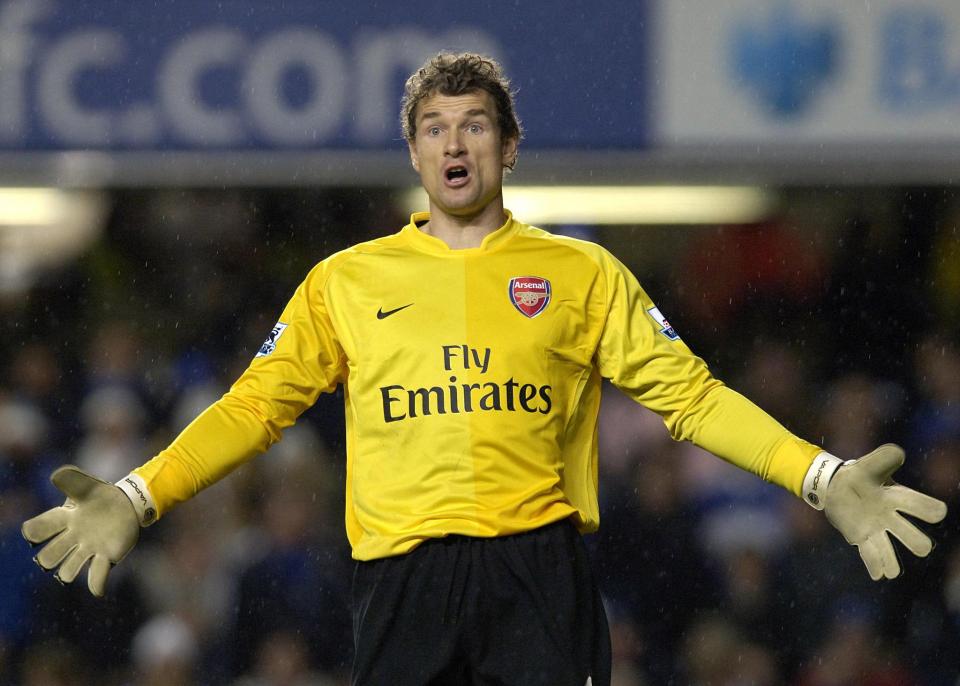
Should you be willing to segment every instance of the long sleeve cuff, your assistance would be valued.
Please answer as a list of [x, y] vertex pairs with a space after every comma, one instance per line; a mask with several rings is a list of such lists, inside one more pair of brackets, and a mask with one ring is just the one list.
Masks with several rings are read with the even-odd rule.
[[805, 501], [817, 510], [824, 510], [824, 494], [833, 475], [844, 463], [844, 461], [829, 453], [822, 451], [816, 457], [810, 466], [803, 480], [802, 494]]
[[157, 521], [157, 509], [155, 501], [144, 480], [133, 472], [128, 475], [116, 483], [116, 484], [129, 498], [136, 512], [141, 527], [146, 527]]

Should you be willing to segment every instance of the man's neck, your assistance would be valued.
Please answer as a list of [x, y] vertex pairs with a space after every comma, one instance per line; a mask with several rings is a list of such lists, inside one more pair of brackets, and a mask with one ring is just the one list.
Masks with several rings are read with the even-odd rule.
[[507, 218], [503, 208], [502, 195], [484, 207], [478, 214], [463, 217], [449, 214], [438, 209], [430, 202], [431, 217], [428, 223], [420, 227], [421, 231], [442, 240], [450, 249], [463, 249], [480, 247], [484, 238], [501, 227]]

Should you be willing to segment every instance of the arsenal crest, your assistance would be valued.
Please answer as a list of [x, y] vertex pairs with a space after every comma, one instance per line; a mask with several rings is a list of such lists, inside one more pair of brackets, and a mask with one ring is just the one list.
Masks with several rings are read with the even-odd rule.
[[551, 297], [551, 285], [549, 281], [541, 277], [531, 276], [513, 277], [509, 283], [508, 294], [513, 305], [526, 317], [532, 318], [540, 314], [549, 304]]

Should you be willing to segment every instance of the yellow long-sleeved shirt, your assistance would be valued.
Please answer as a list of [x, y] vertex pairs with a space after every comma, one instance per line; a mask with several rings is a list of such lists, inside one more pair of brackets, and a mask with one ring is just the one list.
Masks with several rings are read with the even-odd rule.
[[688, 440], [799, 495], [805, 473], [820, 449], [793, 436], [767, 414], [711, 376], [704, 362], [682, 342], [629, 271], [603, 248], [587, 242], [553, 235], [510, 218], [476, 249], [454, 250], [416, 228], [430, 217], [420, 212], [400, 232], [347, 249], [320, 262], [297, 289], [260, 352], [228, 393], [193, 421], [169, 447], [137, 470], [161, 515], [272, 444], [320, 394], [344, 383], [347, 432], [346, 528], [355, 558], [365, 560], [408, 552], [425, 539], [447, 535], [496, 536], [528, 530], [570, 516], [583, 532], [597, 529], [597, 422], [602, 378], [607, 378], [632, 398], [661, 415], [674, 439]]

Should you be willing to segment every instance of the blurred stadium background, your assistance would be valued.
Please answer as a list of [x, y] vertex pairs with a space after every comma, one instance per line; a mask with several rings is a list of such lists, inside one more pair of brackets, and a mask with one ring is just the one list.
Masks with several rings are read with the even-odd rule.
[[603, 526], [589, 541], [609, 604], [617, 684], [944, 685], [960, 685], [960, 537], [956, 523], [960, 469], [960, 72], [960, 6], [951, 0], [847, 2], [766, 0], [545, 2], [399, 3], [0, 0], [0, 643], [0, 685], [159, 684], [325, 685], [345, 683], [350, 661], [349, 554], [344, 535], [342, 398], [325, 396], [273, 450], [143, 533], [138, 550], [112, 574], [108, 599], [94, 602], [81, 583], [62, 588], [36, 569], [18, 528], [25, 516], [61, 502], [46, 478], [59, 463], [74, 462], [109, 480], [118, 478], [166, 445], [198, 411], [225, 391], [254, 354], [292, 291], [313, 263], [350, 244], [397, 230], [421, 203], [396, 123], [402, 81], [409, 72], [438, 49], [479, 50], [499, 57], [512, 75], [527, 136], [504, 195], [519, 219], [603, 243], [630, 266], [686, 341], [720, 375], [799, 434], [846, 458], [893, 440], [908, 448], [908, 464], [899, 477], [949, 502], [951, 515], [932, 531], [939, 544], [928, 561], [907, 560], [903, 579], [876, 585], [825, 519], [792, 497], [668, 437], [659, 419], [613, 392], [605, 399], [601, 429]]

